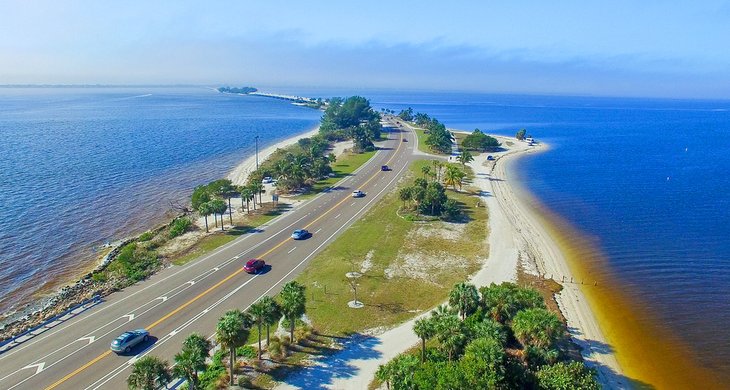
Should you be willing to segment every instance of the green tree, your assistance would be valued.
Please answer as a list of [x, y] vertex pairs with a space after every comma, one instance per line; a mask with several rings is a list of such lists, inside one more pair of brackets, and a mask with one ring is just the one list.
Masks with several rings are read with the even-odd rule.
[[280, 293], [282, 313], [287, 317], [290, 323], [290, 336], [293, 343], [294, 341], [294, 329], [296, 320], [304, 314], [306, 309], [306, 304], [305, 287], [294, 281], [290, 281], [284, 285]]
[[426, 341], [434, 336], [436, 332], [436, 327], [432, 318], [422, 318], [415, 321], [413, 328], [414, 333], [420, 338], [422, 342], [421, 355], [421, 362], [425, 362]]
[[219, 320], [216, 327], [216, 338], [223, 348], [229, 350], [229, 355], [230, 385], [233, 386], [234, 382], [234, 366], [236, 359], [236, 348], [244, 345], [248, 337], [250, 327], [252, 322], [250, 316], [238, 310], [232, 310], [225, 313]]
[[261, 360], [262, 354], [262, 327], [266, 319], [267, 309], [267, 303], [261, 301], [263, 300], [259, 300], [251, 305], [248, 311], [257, 326], [258, 334], [258, 359]]
[[452, 165], [446, 167], [446, 171], [444, 175], [444, 183], [448, 186], [452, 186], [455, 192], [457, 184], [460, 188], [463, 179], [465, 176], [464, 172], [457, 167]]
[[[220, 199], [215, 199], [208, 202], [208, 204], [213, 212], [215, 218], [215, 214], [220, 215], [221, 219], [221, 230], [224, 230], [223, 216], [227, 210], [227, 206], [226, 202]], [[216, 224], [217, 226], [217, 219]]]
[[197, 210], [200, 215], [204, 216], [206, 233], [210, 232], [209, 231], [208, 224], [208, 216], [212, 214], [214, 212], [213, 211], [209, 203], [205, 202], [207, 203], [202, 203], [198, 206]]
[[526, 133], [526, 129], [522, 128], [524, 129], [520, 129], [516, 134], [516, 138], [519, 140], [524, 140], [525, 138]]
[[507, 356], [503, 346], [497, 341], [490, 338], [477, 338], [470, 343], [465, 349], [464, 355], [459, 362], [459, 366], [462, 377], [462, 384], [463, 388], [477, 389], [493, 389], [501, 387], [505, 380]]
[[410, 187], [404, 187], [399, 190], [399, 199], [403, 202], [403, 206], [405, 209], [406, 205], [406, 202], [410, 201], [412, 198], [412, 188]]
[[543, 298], [538, 291], [528, 288], [522, 288], [513, 283], [505, 282], [498, 285], [493, 283], [489, 286], [482, 287], [479, 289], [482, 299], [482, 305], [489, 313], [494, 320], [503, 323], [509, 322], [517, 312], [523, 309], [537, 307], [541, 308], [545, 307]]
[[491, 150], [495, 150], [501, 146], [498, 140], [495, 138], [485, 134], [478, 129], [475, 129], [472, 133], [468, 135], [462, 140], [461, 147], [466, 150], [474, 150], [483, 152]]
[[132, 367], [132, 371], [127, 379], [127, 383], [130, 389], [149, 390], [153, 390], [165, 385], [172, 379], [171, 376], [168, 362], [162, 360], [156, 356], [147, 355], [135, 361]]
[[250, 187], [246, 186], [239, 186], [239, 192], [241, 195], [241, 199], [242, 209], [244, 206], [244, 201], [245, 203], [245, 207], [247, 211], [247, 213], [250, 213], [250, 208], [249, 206], [251, 201], [253, 197], [253, 192]]
[[547, 365], [540, 368], [537, 373], [538, 388], [545, 390], [599, 390], [601, 387], [596, 378], [596, 371], [579, 362], [561, 362], [554, 365]]
[[449, 221], [453, 221], [460, 217], [462, 213], [458, 202], [453, 199], [448, 199], [444, 202], [442, 212], [442, 219]]
[[489, 338], [497, 341], [503, 345], [507, 342], [507, 336], [504, 327], [500, 324], [490, 318], [480, 318], [477, 316], [469, 316], [464, 322], [468, 332], [470, 339], [485, 338]]
[[448, 356], [448, 360], [451, 361], [456, 357], [463, 347], [467, 340], [464, 325], [455, 314], [451, 314], [449, 315], [442, 315], [438, 316], [435, 324], [436, 330], [436, 337], [447, 354]]
[[174, 356], [175, 364], [173, 371], [174, 375], [181, 377], [186, 379], [190, 390], [194, 390], [198, 388], [199, 384], [198, 372], [205, 370], [207, 366], [206, 360], [212, 347], [210, 342], [206, 338], [199, 334], [193, 333], [184, 340], [182, 350]]
[[530, 308], [519, 311], [514, 317], [511, 326], [516, 338], [524, 345], [528, 345], [540, 348], [549, 348], [556, 344], [563, 336], [565, 330], [563, 324], [555, 314], [543, 308]]
[[423, 197], [419, 202], [419, 213], [437, 216], [441, 214], [442, 208], [447, 198], [444, 188], [440, 183], [432, 182], [427, 184]]
[[458, 312], [463, 320], [477, 309], [479, 305], [479, 294], [476, 287], [472, 284], [463, 282], [455, 285], [452, 289], [449, 295], [449, 305], [455, 308]]
[[264, 318], [264, 322], [266, 326], [266, 341], [268, 346], [270, 339], [270, 326], [277, 324], [281, 317], [281, 307], [272, 297], [268, 296], [263, 296], [259, 301], [266, 309]]
[[410, 107], [408, 107], [408, 108], [401, 111], [398, 115], [399, 118], [405, 121], [409, 121], [409, 122], [413, 120], [414, 110]]
[[384, 379], [388, 387], [397, 390], [415, 389], [414, 377], [414, 373], [417, 369], [419, 364], [418, 358], [412, 355], [406, 354], [398, 355], [398, 356], [386, 364], [384, 368], [378, 370], [380, 374], [379, 373], [380, 381]]
[[191, 206], [194, 210], [198, 210], [200, 205], [207, 202], [211, 200], [210, 192], [207, 186], [197, 186], [194, 190], [191, 199]]
[[427, 165], [425, 165], [421, 167], [421, 172], [423, 173], [423, 177], [424, 179], [428, 179], [430, 177], [431, 173], [431, 167]]
[[457, 160], [461, 163], [462, 167], [465, 167], [465, 165], [475, 160], [473, 156], [469, 151], [465, 149], [466, 150], [462, 150], [461, 154], [457, 157]]

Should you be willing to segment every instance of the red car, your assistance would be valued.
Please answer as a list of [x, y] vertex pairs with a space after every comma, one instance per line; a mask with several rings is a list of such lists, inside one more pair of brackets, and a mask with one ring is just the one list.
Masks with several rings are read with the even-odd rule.
[[260, 259], [251, 259], [246, 262], [244, 269], [247, 273], [253, 274], [258, 273], [264, 269], [265, 265], [265, 261]]

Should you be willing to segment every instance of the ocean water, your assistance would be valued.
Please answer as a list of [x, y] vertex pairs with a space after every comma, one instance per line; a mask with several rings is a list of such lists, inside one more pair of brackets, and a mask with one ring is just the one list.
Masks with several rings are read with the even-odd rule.
[[523, 184], [547, 209], [563, 218], [594, 242], [604, 255], [605, 266], [653, 316], [691, 347], [700, 363], [730, 380], [730, 283], [730, 139], [730, 101], [714, 101], [476, 94], [329, 90], [292, 91], [317, 96], [361, 94], [370, 98], [374, 106], [398, 110], [409, 107], [437, 118], [451, 128], [469, 130], [478, 129], [512, 137], [520, 128], [552, 146], [549, 151], [518, 160], [515, 170]]
[[32, 299], [37, 292], [47, 290], [60, 281], [75, 277], [92, 265], [99, 246], [141, 231], [165, 220], [170, 209], [170, 202], [187, 200], [194, 186], [225, 176], [237, 163], [254, 152], [254, 135], [260, 135], [260, 147], [305, 131], [317, 125], [321, 112], [312, 109], [295, 106], [280, 100], [260, 97], [223, 94], [202, 87], [192, 88], [0, 88], [0, 240], [0, 312], [5, 312]]

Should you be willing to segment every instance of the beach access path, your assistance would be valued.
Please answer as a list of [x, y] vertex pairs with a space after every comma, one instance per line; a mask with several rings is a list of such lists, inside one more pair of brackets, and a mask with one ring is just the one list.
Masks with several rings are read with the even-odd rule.
[[[516, 158], [547, 149], [545, 145], [530, 145], [510, 137], [494, 136], [505, 146], [501, 152], [478, 154], [470, 165], [475, 174], [473, 186], [479, 188], [481, 201], [489, 209], [489, 254], [484, 260], [483, 266], [468, 282], [481, 286], [508, 281], [516, 282], [518, 265], [526, 271], [534, 274], [571, 275], [566, 259], [545, 228], [517, 194], [519, 185], [509, 170], [509, 163]], [[313, 363], [316, 367], [313, 371], [322, 373], [320, 381], [311, 372], [307, 374], [309, 383], [332, 389], [365, 389], [373, 379], [378, 366], [386, 363], [401, 353], [419, 344], [420, 340], [412, 330], [415, 320], [431, 314], [427, 312], [389, 330], [373, 332], [373, 339], [368, 341], [371, 351], [366, 358], [350, 355], [346, 349], [323, 359], [317, 359]], [[592, 344], [608, 344], [589, 305], [578, 285], [566, 284], [557, 298], [561, 311], [566, 318], [572, 339], [583, 348], [582, 354], [588, 365], [596, 368], [599, 374], [598, 379], [606, 388], [626, 388], [630, 386], [621, 379], [621, 370], [613, 353], [608, 349], [591, 348]], [[298, 382], [294, 373], [294, 378], [279, 385], [275, 389], [296, 389], [302, 387], [289, 384]], [[487, 155], [491, 155], [495, 160], [487, 160]]]

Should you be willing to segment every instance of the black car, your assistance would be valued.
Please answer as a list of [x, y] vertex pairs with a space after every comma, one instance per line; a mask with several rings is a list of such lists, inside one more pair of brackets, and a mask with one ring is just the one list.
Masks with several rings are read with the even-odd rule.
[[391, 169], [387, 166], [389, 165], [382, 165], [381, 167], [381, 171], [388, 171]]

